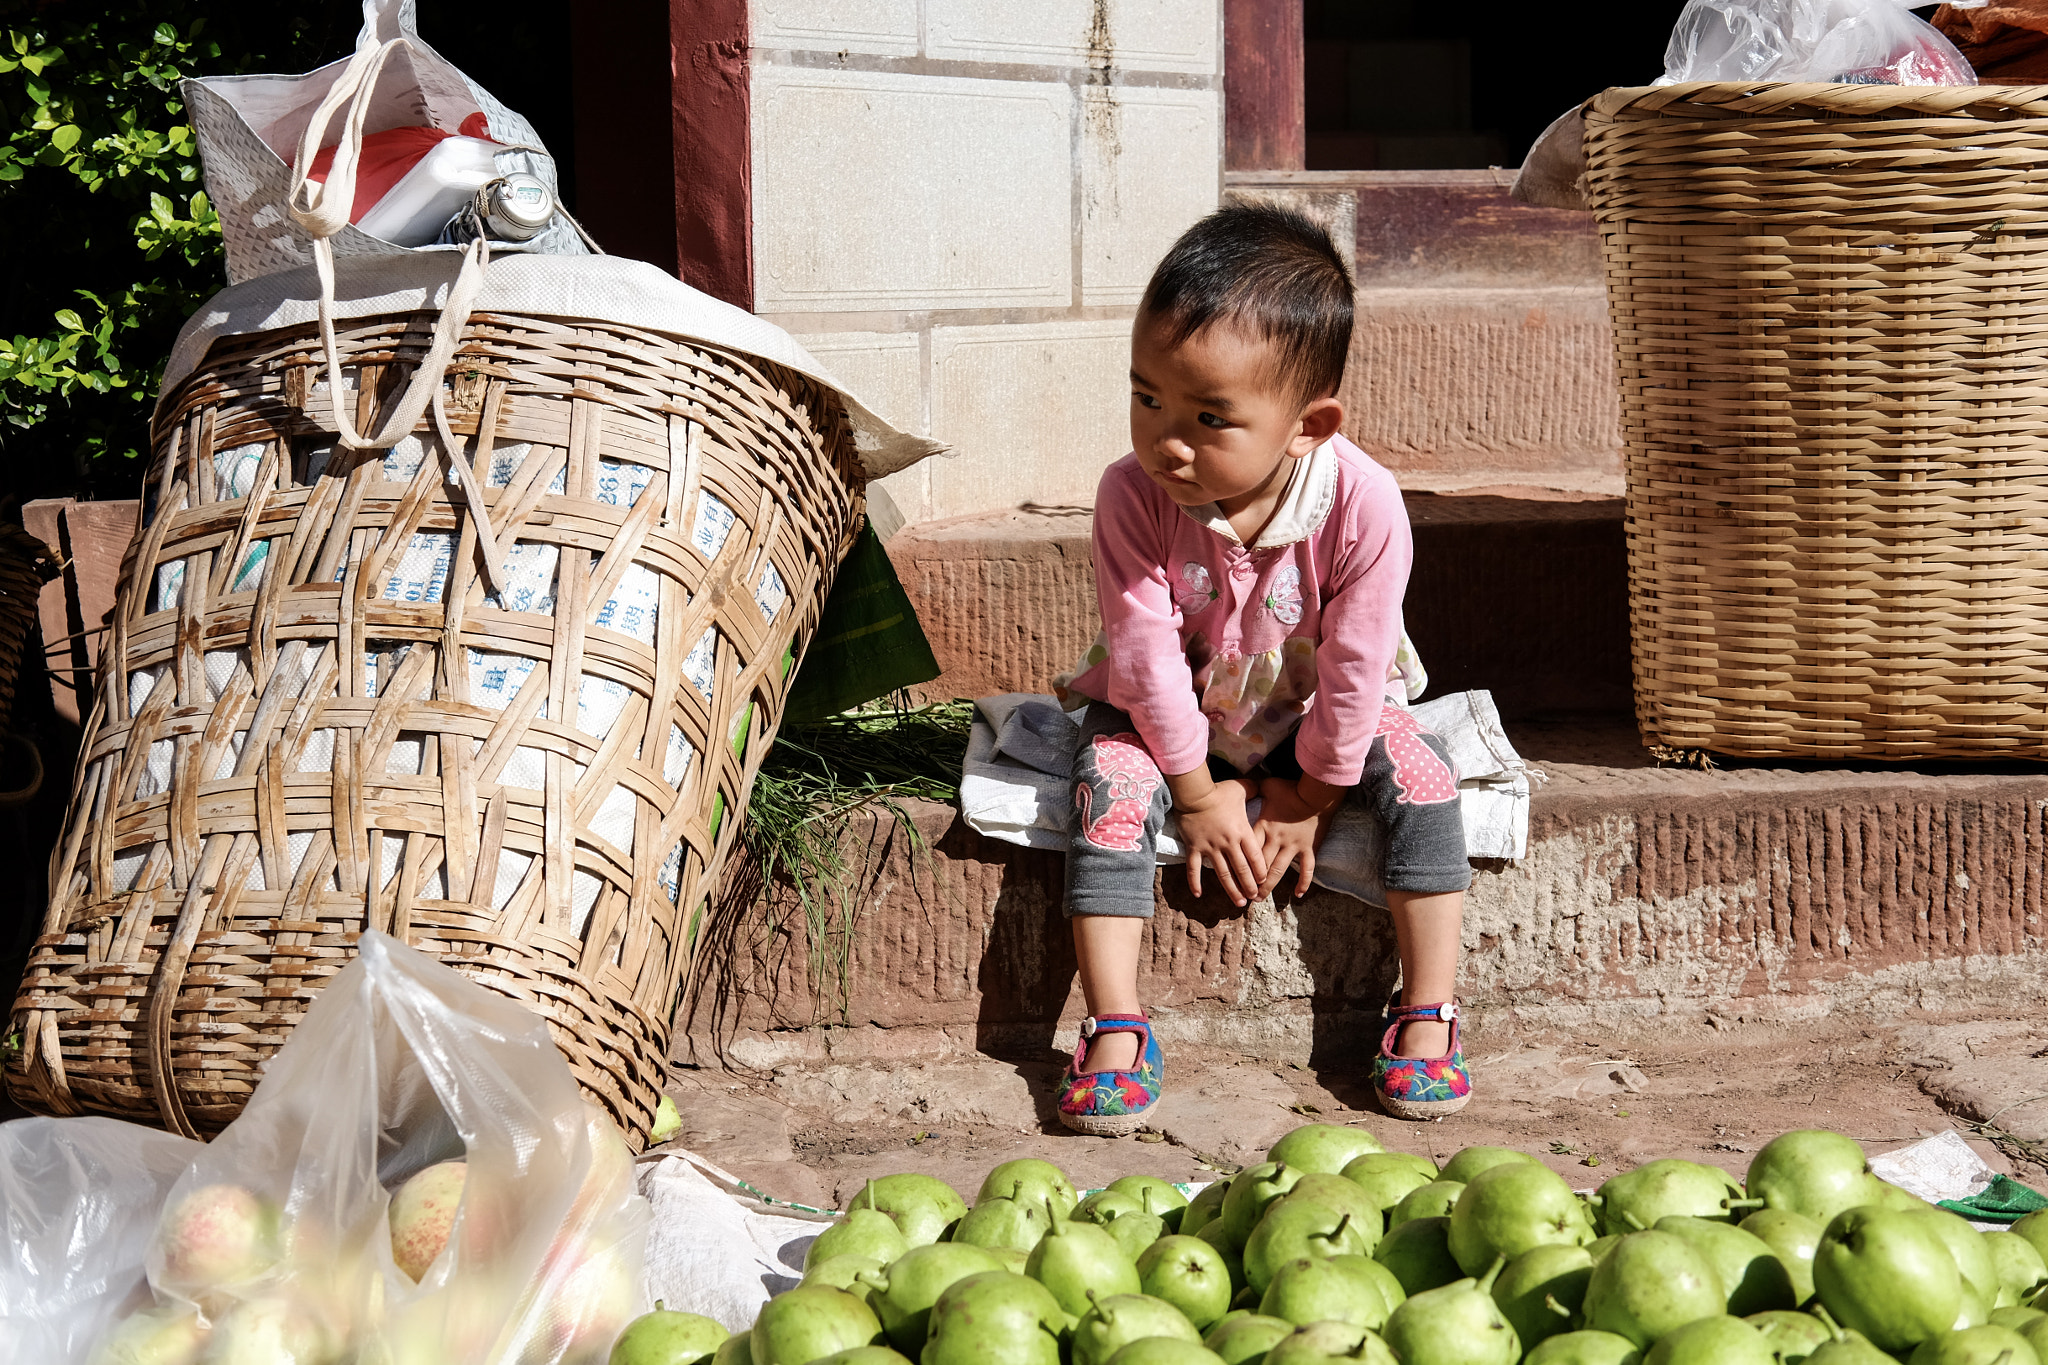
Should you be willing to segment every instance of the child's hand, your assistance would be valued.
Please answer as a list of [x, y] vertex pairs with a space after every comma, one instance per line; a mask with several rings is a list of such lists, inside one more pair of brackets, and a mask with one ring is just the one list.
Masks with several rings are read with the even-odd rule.
[[1244, 782], [1233, 780], [1210, 784], [1207, 791], [1185, 795], [1175, 791], [1175, 808], [1186, 853], [1190, 888], [1198, 898], [1202, 893], [1202, 868], [1206, 863], [1235, 905], [1244, 907], [1266, 875], [1266, 858], [1246, 815], [1247, 789]]
[[1266, 870], [1257, 893], [1262, 897], [1270, 895], [1291, 863], [1298, 864], [1296, 896], [1308, 894], [1315, 866], [1315, 854], [1345, 791], [1305, 777], [1299, 781], [1270, 777], [1261, 783], [1262, 811], [1255, 832], [1259, 840]]

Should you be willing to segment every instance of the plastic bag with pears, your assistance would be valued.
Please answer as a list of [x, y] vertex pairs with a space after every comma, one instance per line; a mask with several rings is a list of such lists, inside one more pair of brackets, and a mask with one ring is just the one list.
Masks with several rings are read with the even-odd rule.
[[26, 1119], [0, 1126], [0, 1360], [79, 1365], [600, 1365], [621, 1329], [643, 1308], [642, 1258], [649, 1208], [634, 1186], [632, 1157], [616, 1127], [585, 1102], [541, 1019], [382, 933], [363, 934], [357, 959], [332, 979], [270, 1064], [243, 1114], [209, 1145], [106, 1119]]

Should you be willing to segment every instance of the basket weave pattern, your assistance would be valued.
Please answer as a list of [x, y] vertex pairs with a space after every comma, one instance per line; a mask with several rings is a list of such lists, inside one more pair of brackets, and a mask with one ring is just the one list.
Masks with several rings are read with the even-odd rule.
[[1628, 484], [1627, 520], [1638, 719], [1646, 742], [1750, 756], [1887, 759], [2048, 756], [2048, 191], [2048, 89], [1701, 84], [1607, 91], [1585, 109], [1588, 191], [1599, 219], [1622, 384]]
[[[858, 522], [861, 483], [838, 396], [800, 375], [698, 344], [608, 325], [476, 314], [448, 373], [450, 426], [482, 482], [505, 565], [500, 597], [479, 576], [475, 526], [427, 426], [388, 452], [336, 451], [325, 372], [313, 327], [224, 339], [160, 411], [143, 526], [128, 555], [63, 840], [52, 859], [50, 910], [13, 1015], [24, 1044], [8, 1061], [10, 1091], [43, 1113], [105, 1113], [192, 1133], [215, 1132], [238, 1113], [269, 1056], [367, 926], [399, 936], [543, 1014], [582, 1085], [637, 1142], [650, 1126], [703, 902], [718, 877], [800, 647]], [[427, 349], [427, 323], [393, 315], [343, 327], [344, 400], [367, 429]]]

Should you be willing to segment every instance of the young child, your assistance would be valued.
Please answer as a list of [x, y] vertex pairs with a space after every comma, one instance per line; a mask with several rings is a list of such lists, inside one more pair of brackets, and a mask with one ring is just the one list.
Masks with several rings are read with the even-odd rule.
[[[1340, 434], [1338, 390], [1353, 324], [1353, 283], [1326, 230], [1292, 210], [1252, 205], [1224, 208], [1190, 228], [1155, 270], [1133, 326], [1131, 453], [1109, 466], [1099, 485], [1092, 542], [1103, 631], [1079, 667], [1055, 685], [1064, 701], [1088, 700], [1074, 771], [1075, 812], [1066, 898], [1089, 1018], [1058, 1098], [1062, 1122], [1081, 1132], [1115, 1135], [1139, 1128], [1160, 1097], [1164, 1061], [1135, 991], [1143, 921], [1153, 913], [1156, 842], [1169, 804], [1177, 814], [1193, 893], [1209, 878], [1239, 907], [1271, 893], [1293, 867], [1296, 894], [1306, 894], [1327, 820], [1353, 787], [1382, 815], [1387, 838], [1385, 880], [1401, 958], [1402, 1000], [1389, 1008], [1373, 1076], [1386, 1108], [1399, 1118], [1435, 1117], [1462, 1109], [1469, 1096], [1453, 997], [1464, 891], [1470, 883], [1454, 769], [1441, 742], [1386, 695], [1398, 688], [1403, 600], [1412, 551], [1404, 505], [1393, 477]], [[1256, 824], [1246, 817], [1250, 797], [1264, 799]]]

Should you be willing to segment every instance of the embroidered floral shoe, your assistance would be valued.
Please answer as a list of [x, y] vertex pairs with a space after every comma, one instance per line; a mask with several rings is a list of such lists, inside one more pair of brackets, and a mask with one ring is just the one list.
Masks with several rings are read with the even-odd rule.
[[[1390, 1005], [1386, 1016], [1388, 1021], [1374, 1066], [1374, 1085], [1387, 1112], [1396, 1118], [1421, 1120], [1440, 1118], [1460, 1111], [1469, 1100], [1472, 1082], [1463, 1058], [1456, 1001], [1412, 1006]], [[1406, 1058], [1392, 1055], [1402, 1025], [1423, 1020], [1439, 1020], [1450, 1025], [1450, 1048], [1446, 1055], [1434, 1058]]]
[[[1144, 1015], [1117, 1014], [1083, 1019], [1080, 1043], [1062, 1081], [1057, 1107], [1060, 1121], [1069, 1128], [1092, 1136], [1125, 1136], [1143, 1126], [1159, 1101], [1163, 1080], [1163, 1055]], [[1092, 1041], [1104, 1033], [1137, 1033], [1143, 1037], [1138, 1065], [1132, 1070], [1090, 1072], [1082, 1070]]]

